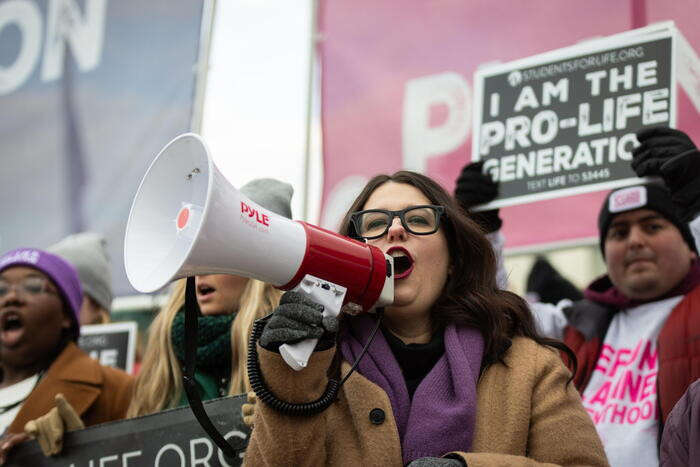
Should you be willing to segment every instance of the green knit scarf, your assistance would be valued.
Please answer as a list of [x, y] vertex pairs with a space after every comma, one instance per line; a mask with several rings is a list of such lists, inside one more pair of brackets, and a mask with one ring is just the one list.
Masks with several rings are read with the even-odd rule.
[[[198, 326], [196, 360], [197, 371], [205, 371], [214, 375], [229, 375], [231, 367], [231, 326], [236, 314], [224, 315], [203, 315], [198, 317]], [[173, 350], [181, 365], [184, 366], [185, 358], [185, 318], [184, 307], [178, 311], [173, 321], [171, 330]]]

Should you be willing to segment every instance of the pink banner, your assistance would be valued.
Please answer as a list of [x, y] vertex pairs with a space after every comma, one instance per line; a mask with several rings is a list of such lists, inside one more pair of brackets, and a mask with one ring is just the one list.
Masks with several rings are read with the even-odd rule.
[[[659, 21], [673, 20], [688, 43], [678, 56], [677, 80], [679, 84], [676, 124], [700, 144], [700, 64], [696, 53], [700, 48], [700, 31], [695, 23], [700, 16], [700, 4], [695, 0], [663, 2], [592, 0], [588, 2], [552, 2], [547, 0], [484, 2], [473, 0], [405, 0], [401, 3], [360, 0], [334, 0], [321, 3], [320, 14], [322, 77], [322, 114], [324, 157], [324, 177], [322, 225], [334, 229], [348, 205], [367, 179], [378, 173], [390, 173], [403, 168], [420, 171], [438, 180], [449, 190], [453, 190], [455, 178], [471, 157], [473, 98], [473, 75], [478, 66], [496, 62], [507, 62], [579, 43], [587, 39], [611, 35]], [[597, 214], [605, 192], [598, 192], [505, 208], [501, 211], [508, 248], [564, 242], [597, 236]]]

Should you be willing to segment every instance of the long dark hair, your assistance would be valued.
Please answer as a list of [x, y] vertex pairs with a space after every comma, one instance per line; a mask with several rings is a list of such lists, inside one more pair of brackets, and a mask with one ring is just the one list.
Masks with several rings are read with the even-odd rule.
[[526, 302], [516, 294], [499, 288], [496, 281], [497, 261], [492, 247], [481, 228], [465, 214], [454, 199], [436, 182], [425, 175], [408, 171], [400, 171], [390, 175], [377, 175], [370, 180], [356, 199], [342, 221], [339, 232], [343, 235], [359, 238], [349, 217], [352, 213], [363, 209], [371, 194], [380, 186], [387, 182], [408, 184], [418, 189], [429, 199], [430, 203], [445, 207], [445, 213], [440, 224], [446, 238], [451, 262], [451, 270], [441, 295], [431, 309], [433, 325], [442, 326], [451, 323], [475, 328], [481, 331], [484, 341], [484, 354], [482, 362], [482, 370], [497, 361], [503, 362], [503, 356], [510, 346], [513, 337], [522, 336], [530, 338], [540, 344], [552, 347], [566, 354], [573, 375], [577, 366], [575, 354], [561, 341], [541, 336], [536, 329], [534, 319]]

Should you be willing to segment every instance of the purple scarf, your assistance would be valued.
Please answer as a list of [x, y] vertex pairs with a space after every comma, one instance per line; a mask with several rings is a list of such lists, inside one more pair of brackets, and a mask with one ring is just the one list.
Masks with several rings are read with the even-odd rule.
[[[449, 325], [444, 332], [445, 352], [417, 387], [411, 403], [401, 370], [384, 336], [378, 331], [372, 344], [358, 366], [359, 373], [382, 388], [388, 395], [399, 432], [404, 465], [418, 458], [431, 456], [438, 457], [453, 451], [469, 451], [472, 443], [476, 414], [476, 389], [483, 352], [483, 338], [477, 330]], [[340, 348], [344, 359], [353, 364], [377, 322], [367, 314], [348, 319], [349, 328], [341, 337]]]

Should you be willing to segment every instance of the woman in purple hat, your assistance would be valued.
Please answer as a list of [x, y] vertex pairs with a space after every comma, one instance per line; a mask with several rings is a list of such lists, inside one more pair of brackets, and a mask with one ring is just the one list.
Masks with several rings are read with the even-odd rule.
[[0, 464], [14, 445], [29, 438], [30, 434], [37, 437], [45, 454], [54, 454], [60, 451], [63, 431], [120, 419], [125, 416], [132, 392], [132, 377], [119, 370], [102, 366], [77, 347], [76, 342], [80, 332], [79, 313], [83, 297], [77, 272], [71, 265], [57, 256], [38, 249], [24, 248], [8, 252], [0, 258], [0, 434]]
[[[286, 415], [261, 402], [256, 403], [254, 427], [244, 460], [246, 465], [385, 465], [389, 466], [532, 465], [608, 465], [601, 443], [558, 352], [572, 353], [561, 343], [538, 335], [526, 303], [519, 296], [497, 288], [495, 256], [481, 229], [460, 210], [451, 196], [430, 178], [411, 172], [398, 172], [392, 176], [380, 175], [370, 180], [345, 217], [340, 233], [369, 242], [394, 258], [395, 301], [384, 310], [382, 326], [355, 370], [340, 389], [337, 399], [322, 412], [307, 417]], [[339, 322], [321, 316], [323, 307], [293, 292], [287, 292], [263, 329], [257, 350], [263, 382], [276, 397], [291, 403], [313, 402], [321, 396], [329, 379], [343, 379], [359, 357], [377, 322], [376, 314], [344, 315]], [[306, 368], [297, 373], [288, 367], [277, 352], [280, 345], [312, 337], [320, 340]]]

